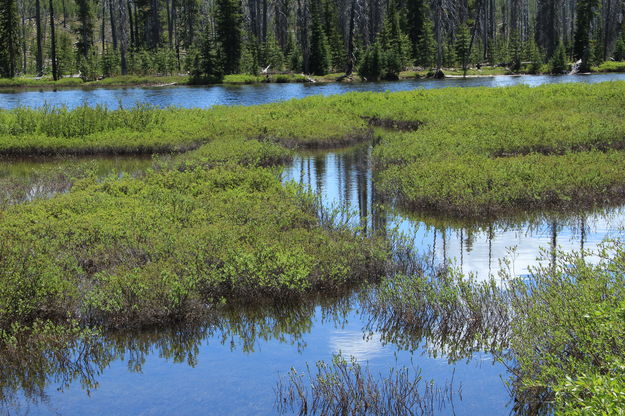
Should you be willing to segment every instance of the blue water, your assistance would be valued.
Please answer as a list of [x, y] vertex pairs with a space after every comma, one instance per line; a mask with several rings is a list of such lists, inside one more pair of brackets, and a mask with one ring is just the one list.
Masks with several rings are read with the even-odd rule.
[[305, 84], [301, 83], [283, 84], [265, 84], [234, 86], [190, 86], [143, 88], [81, 89], [66, 89], [52, 90], [48, 89], [20, 91], [0, 91], [0, 108], [12, 108], [20, 106], [39, 107], [45, 104], [52, 105], [64, 105], [70, 108], [82, 105], [104, 105], [110, 108], [116, 108], [121, 105], [126, 108], [138, 104], [149, 104], [162, 107], [171, 106], [190, 108], [207, 108], [217, 105], [255, 105], [315, 95], [331, 95], [354, 91], [403, 91], [417, 89], [428, 89], [454, 87], [500, 87], [524, 84], [532, 86], [547, 84], [574, 82], [592, 83], [616, 80], [625, 80], [625, 74], [591, 74], [589, 75], [567, 75], [561, 76], [539, 75], [482, 77], [474, 78], [451, 78], [440, 80], [425, 79], [394, 82], [362, 83], [343, 83]]

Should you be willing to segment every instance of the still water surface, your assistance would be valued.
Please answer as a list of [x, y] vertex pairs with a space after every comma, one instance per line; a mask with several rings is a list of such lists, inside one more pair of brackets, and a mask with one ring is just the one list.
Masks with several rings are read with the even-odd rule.
[[358, 91], [371, 91], [375, 92], [456, 87], [500, 87], [524, 84], [532, 86], [547, 84], [574, 82], [592, 83], [616, 80], [625, 80], [625, 74], [591, 74], [589, 75], [569, 75], [559, 76], [539, 75], [482, 77], [474, 78], [450, 78], [442, 80], [409, 80], [398, 82], [305, 84], [301, 83], [283, 84], [267, 84], [232, 86], [192, 86], [140, 88], [90, 89], [76, 89], [12, 91], [0, 91], [0, 108], [12, 108], [21, 106], [38, 107], [46, 104], [56, 106], [64, 105], [70, 108], [82, 105], [103, 105], [114, 109], [121, 105], [126, 108], [139, 104], [148, 104], [161, 107], [172, 106], [191, 108], [207, 108], [217, 105], [255, 105], [316, 95], [330, 95]]
[[[56, 364], [51, 354], [48, 367], [7, 357], [0, 357], [5, 366], [0, 372], [0, 413], [41, 415], [128, 414], [155, 415], [274, 415], [275, 383], [293, 367], [300, 371], [320, 360], [329, 360], [338, 351], [369, 365], [373, 373], [387, 374], [390, 367], [407, 365], [422, 371], [423, 378], [443, 386], [453, 378], [455, 390], [462, 390], [453, 407], [447, 406], [436, 414], [480, 415], [509, 415], [511, 400], [502, 380], [507, 377], [504, 364], [493, 363], [488, 353], [474, 353], [472, 359], [451, 363], [443, 350], [454, 348], [454, 342], [433, 348], [428, 337], [412, 340], [409, 349], [404, 341], [387, 337], [360, 305], [356, 293], [332, 299], [319, 299], [288, 307], [271, 307], [260, 310], [239, 309], [213, 317], [204, 325], [133, 334], [112, 334], [103, 337], [101, 353], [82, 357], [75, 351], [69, 365]], [[625, 216], [624, 207], [577, 213], [545, 213], [471, 224], [443, 219], [429, 214], [405, 213], [383, 204], [376, 192], [367, 145], [336, 151], [300, 153], [283, 172], [283, 180], [296, 180], [319, 192], [325, 205], [353, 213], [347, 220], [371, 233], [397, 228], [414, 238], [416, 247], [423, 253], [430, 252], [434, 263], [448, 262], [484, 277], [497, 272], [500, 261], [509, 255], [516, 274], [524, 274], [544, 248], [545, 261], [552, 261], [553, 246], [565, 249], [591, 249], [608, 236], [618, 236]], [[219, 104], [250, 105], [317, 94], [335, 94], [351, 91], [377, 91], [458, 86], [496, 86], [568, 82], [597, 82], [615, 79], [625, 79], [625, 75], [594, 75], [570, 77], [508, 77], [414, 81], [372, 84], [328, 84], [322, 85], [280, 84], [234, 87], [189, 87], [141, 89], [34, 91], [0, 94], [0, 108], [20, 106], [102, 104], [112, 107], [144, 102], [159, 106], [206, 107]], [[52, 159], [0, 160], [0, 180], [11, 180], [24, 186], [24, 201], [64, 191], [43, 180], [76, 164], [91, 164], [98, 175], [139, 174], [153, 164], [150, 159], [120, 158], [98, 159]]]

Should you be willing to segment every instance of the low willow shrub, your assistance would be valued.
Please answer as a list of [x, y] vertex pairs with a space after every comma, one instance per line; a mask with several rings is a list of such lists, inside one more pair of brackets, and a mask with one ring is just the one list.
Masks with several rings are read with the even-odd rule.
[[30, 322], [37, 319], [73, 318], [82, 323], [109, 326], [126, 326], [161, 323], [173, 319], [184, 319], [205, 306], [235, 299], [282, 298], [312, 291], [327, 290], [381, 275], [385, 266], [385, 247], [381, 241], [357, 235], [352, 231], [319, 224], [314, 197], [302, 191], [297, 185], [282, 185], [275, 172], [265, 168], [230, 168], [170, 170], [148, 173], [143, 179], [113, 178], [99, 182], [92, 178], [77, 182], [69, 193], [47, 200], [9, 207], [0, 216], [0, 328], [16, 322]]

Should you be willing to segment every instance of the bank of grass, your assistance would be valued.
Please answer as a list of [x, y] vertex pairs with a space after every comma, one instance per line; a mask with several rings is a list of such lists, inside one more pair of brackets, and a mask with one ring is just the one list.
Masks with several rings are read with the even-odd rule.
[[122, 75], [104, 78], [92, 81], [85, 81], [78, 77], [70, 77], [62, 78], [56, 81], [49, 77], [35, 78], [24, 77], [8, 78], [0, 78], [0, 90], [20, 89], [71, 88], [99, 88], [122, 87], [150, 87], [184, 85], [231, 85], [273, 83], [335, 82], [341, 74], [329, 74], [325, 76], [313, 76], [309, 77], [302, 74], [291, 73], [262, 75], [238, 74], [226, 75], [221, 81], [208, 83], [195, 80], [187, 75]]
[[593, 70], [596, 72], [600, 72], [607, 73], [605, 72], [618, 73], [624, 73], [625, 71], [625, 62], [611, 61], [606, 61]]

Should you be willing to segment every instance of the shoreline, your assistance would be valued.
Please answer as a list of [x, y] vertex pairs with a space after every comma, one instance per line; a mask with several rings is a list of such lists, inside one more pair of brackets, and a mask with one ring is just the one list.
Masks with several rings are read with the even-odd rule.
[[[188, 76], [133, 76], [106, 78], [102, 80], [85, 82], [78, 78], [66, 78], [59, 81], [30, 79], [32, 78], [0, 79], [0, 93], [10, 93], [16, 91], [54, 90], [124, 88], [168, 88], [182, 86], [196, 86], [200, 87], [217, 86], [231, 86], [271, 84], [291, 84], [295, 83], [318, 84], [343, 83], [367, 83], [356, 76], [350, 79], [344, 79], [344, 74], [331, 74], [324, 76], [306, 76], [302, 74], [273, 75], [271, 79], [265, 76], [244, 75], [232, 75], [230, 81], [227, 76], [221, 83], [193, 83]], [[533, 76], [542, 76], [551, 74], [507, 73], [470, 73], [465, 76], [450, 70], [444, 79], [483, 78]], [[422, 71], [405, 71], [398, 79], [390, 82], [398, 82], [410, 80], [436, 79], [427, 75]], [[578, 73], [573, 75], [610, 74], [615, 72], [594, 71], [586, 73]]]

